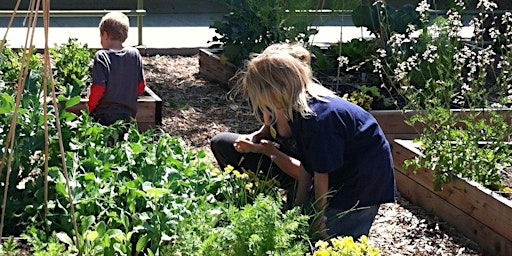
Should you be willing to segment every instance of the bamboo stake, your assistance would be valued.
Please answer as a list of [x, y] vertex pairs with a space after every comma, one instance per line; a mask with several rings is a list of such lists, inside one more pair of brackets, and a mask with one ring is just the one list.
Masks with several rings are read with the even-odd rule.
[[[22, 57], [22, 69], [18, 77], [18, 83], [16, 99], [16, 103], [8, 135], [6, 139], [6, 143], [1, 163], [2, 165], [0, 170], [3, 169], [3, 164], [5, 160], [6, 155], [8, 154], [7, 168], [5, 185], [4, 190], [4, 195], [2, 205], [2, 211], [0, 223], [0, 237], [2, 237], [4, 224], [5, 211], [8, 191], [9, 183], [9, 177], [11, 173], [12, 169], [12, 161], [13, 155], [12, 155], [14, 144], [14, 137], [16, 125], [16, 121], [20, 104], [22, 92], [23, 92], [26, 77], [28, 73], [28, 61], [30, 60], [30, 56], [32, 48], [27, 46], [32, 44], [34, 27], [32, 30], [32, 36], [29, 36], [33, 25], [35, 28], [35, 23], [37, 19], [37, 12], [34, 16], [32, 11], [28, 17], [34, 22], [29, 22], [26, 36], [24, 49]], [[32, 2], [30, 7], [31, 11], [35, 9], [35, 3]], [[30, 44], [29, 43], [29, 37], [31, 37]], [[39, 4], [39, 1], [36, 2]]]
[[[57, 101], [54, 82], [51, 72], [48, 41], [49, 27], [50, 0], [44, 0], [43, 5], [43, 16], [45, 43], [43, 74], [43, 100], [45, 148], [44, 171], [44, 219], [48, 213], [48, 177], [49, 141], [47, 99], [47, 90], [48, 78], [50, 78], [50, 83], [53, 105], [55, 110], [57, 134], [58, 136], [63, 172], [66, 181], [71, 217], [75, 233], [76, 244], [78, 249], [78, 254], [82, 256], [82, 249], [80, 245], [78, 229], [76, 224], [74, 204], [70, 186], [65, 158], [65, 155], [60, 125]], [[33, 41], [39, 8], [41, 0], [31, 1], [30, 11], [28, 16], [29, 20], [22, 59], [22, 69], [18, 77], [18, 83], [15, 107], [8, 136], [7, 137], [3, 155], [0, 164], [0, 174], [3, 169], [3, 165], [8, 152], [9, 154], [2, 206], [2, 211], [0, 223], [0, 237], [2, 237], [8, 189], [9, 185], [9, 177], [12, 170], [12, 165], [15, 129], [18, 112], [26, 78], [28, 74], [30, 58], [33, 51]], [[9, 23], [9, 29], [15, 16], [21, 0], [18, 0], [14, 11]], [[8, 28], [0, 45], [0, 49], [3, 49], [8, 30]]]
[[[7, 35], [9, 30], [12, 25], [13, 21], [15, 17], [20, 4], [21, 0], [18, 0], [14, 8], [13, 13], [9, 21], [7, 26], [6, 31], [2, 40], [0, 43], [0, 50], [3, 49], [3, 48], [5, 44]], [[2, 169], [1, 167], [0, 170]]]
[[[50, 84], [52, 96], [52, 101], [55, 111], [55, 116], [58, 139], [60, 151], [63, 175], [64, 175], [66, 182], [66, 186], [68, 194], [68, 198], [70, 206], [70, 211], [71, 219], [75, 232], [75, 240], [78, 250], [78, 255], [82, 255], [82, 249], [80, 243], [78, 230], [75, 215], [74, 201], [72, 196], [66, 162], [61, 129], [60, 121], [59, 119], [58, 102], [55, 89], [54, 80], [50, 78]], [[45, 0], [45, 4], [43, 4], [44, 10], [45, 47], [45, 67], [51, 71], [49, 56], [48, 37], [49, 18], [49, 14], [50, 0]], [[45, 166], [45, 181], [47, 178], [47, 166]], [[45, 196], [47, 196], [47, 186], [45, 189]], [[47, 199], [45, 197], [45, 205]], [[46, 110], [46, 103], [45, 108]], [[45, 96], [46, 99], [46, 93]]]
[[49, 16], [47, 16], [49, 5], [46, 0], [43, 4], [43, 21], [44, 27], [45, 43], [43, 67], [43, 80], [42, 84], [43, 88], [43, 113], [44, 135], [45, 140], [44, 145], [44, 178], [44, 199], [43, 206], [44, 204], [43, 220], [45, 220], [45, 230], [48, 235], [49, 231], [48, 223], [46, 219], [48, 215], [48, 173], [49, 165], [48, 167], [49, 155], [49, 140], [48, 115], [47, 100], [48, 90], [47, 86], [48, 82], [48, 78], [52, 80], [51, 82], [53, 85], [53, 79], [51, 71], [49, 54], [48, 47], [48, 32]]

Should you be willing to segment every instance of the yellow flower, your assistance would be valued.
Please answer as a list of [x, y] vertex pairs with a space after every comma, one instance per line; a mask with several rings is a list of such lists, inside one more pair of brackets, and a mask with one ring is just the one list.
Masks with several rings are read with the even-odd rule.
[[214, 173], [214, 174], [218, 176], [222, 174], [221, 173], [219, 169], [215, 168], [211, 171]]
[[329, 256], [330, 253], [326, 250], [325, 249], [322, 249], [315, 251], [313, 255], [314, 256]]
[[321, 240], [320, 240], [316, 242], [315, 247], [320, 248], [320, 249], [327, 248], [329, 246], [328, 242]]
[[233, 173], [234, 174], [236, 178], [240, 178], [241, 176], [240, 172], [236, 170], [234, 170]]
[[253, 188], [253, 183], [249, 183], [245, 185], [245, 189], [247, 190], [251, 190], [252, 186]]
[[234, 169], [234, 167], [230, 165], [229, 165], [225, 167], [224, 170], [226, 173], [229, 173], [233, 171]]
[[503, 187], [503, 192], [508, 193], [512, 193], [512, 189], [509, 187], [505, 187], [504, 189]]

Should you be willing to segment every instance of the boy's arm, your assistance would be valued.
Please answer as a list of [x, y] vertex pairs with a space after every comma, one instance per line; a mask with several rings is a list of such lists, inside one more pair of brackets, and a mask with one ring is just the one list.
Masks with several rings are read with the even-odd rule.
[[146, 84], [146, 83], [144, 80], [138, 83], [138, 85], [137, 92], [138, 96], [142, 95], [144, 91]]
[[105, 90], [105, 86], [96, 84], [91, 86], [89, 99], [87, 104], [89, 113], [92, 113], [98, 104], [100, 100], [103, 96]]
[[310, 188], [313, 183], [312, 176], [306, 171], [302, 165], [301, 164], [300, 168], [298, 180], [298, 184], [296, 196], [295, 201], [295, 205], [302, 206], [307, 202], [308, 195], [309, 191]]
[[326, 232], [326, 228], [325, 223], [326, 219], [324, 213], [325, 209], [327, 205], [327, 198], [329, 190], [328, 184], [329, 182], [329, 177], [328, 173], [319, 173], [315, 172], [313, 177], [314, 183], [315, 205], [316, 212], [318, 216], [314, 224], [317, 231], [321, 239], [327, 239], [328, 235]]

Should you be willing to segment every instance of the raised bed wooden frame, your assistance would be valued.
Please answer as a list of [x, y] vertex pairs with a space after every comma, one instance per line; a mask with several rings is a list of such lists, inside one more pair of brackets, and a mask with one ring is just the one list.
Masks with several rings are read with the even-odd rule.
[[[145, 87], [145, 91], [144, 94], [138, 97], [138, 104], [136, 118], [138, 130], [142, 132], [156, 127], [161, 125], [162, 118], [162, 114], [161, 110], [162, 106], [162, 102], [161, 98], [152, 91], [149, 87]], [[88, 100], [83, 98], [78, 104], [72, 107], [67, 109], [67, 111], [77, 114], [80, 114], [82, 110], [86, 109]]]
[[491, 255], [512, 255], [512, 202], [508, 199], [483, 187], [478, 183], [454, 176], [451, 182], [442, 186], [442, 190], [435, 190], [433, 184], [433, 171], [425, 168], [419, 170], [415, 173], [403, 169], [404, 161], [422, 154], [411, 140], [396, 139], [393, 143], [392, 151], [395, 169], [395, 175], [398, 188], [402, 196], [411, 202], [435, 214], [452, 225], [463, 234], [480, 245], [483, 250]]

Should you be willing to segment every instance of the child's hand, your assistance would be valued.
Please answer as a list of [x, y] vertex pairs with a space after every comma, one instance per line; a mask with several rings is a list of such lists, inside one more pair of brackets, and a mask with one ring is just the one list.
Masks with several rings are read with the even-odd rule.
[[258, 143], [252, 142], [252, 140], [250, 140], [241, 136], [240, 138], [235, 141], [234, 146], [237, 151], [241, 153], [259, 153], [267, 155], [275, 149], [274, 145], [269, 141], [267, 140], [262, 140]]
[[236, 141], [244, 141], [257, 142], [255, 141], [254, 140], [254, 135], [252, 134], [243, 134], [238, 137]]
[[326, 231], [326, 225], [327, 217], [325, 216], [320, 216], [316, 221], [315, 226], [316, 230], [317, 230], [319, 238], [324, 240], [329, 238], [329, 236]]

